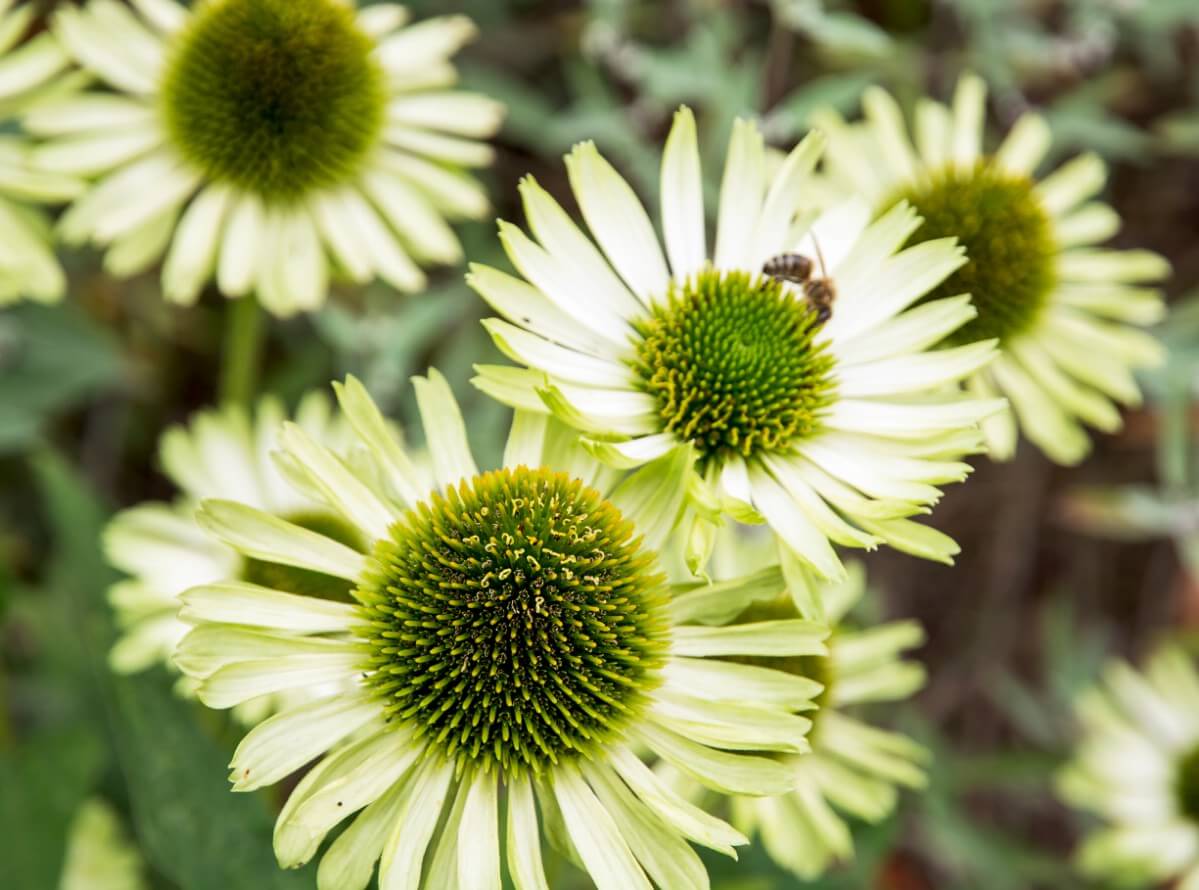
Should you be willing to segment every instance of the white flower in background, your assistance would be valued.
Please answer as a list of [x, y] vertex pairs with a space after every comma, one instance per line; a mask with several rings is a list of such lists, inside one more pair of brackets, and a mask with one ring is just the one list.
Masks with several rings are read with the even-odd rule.
[[1083, 732], [1072, 762], [1059, 776], [1058, 791], [1069, 804], [1094, 812], [1108, 824], [1092, 832], [1078, 852], [1079, 868], [1094, 878], [1120, 887], [1147, 887], [1177, 879], [1176, 890], [1199, 889], [1199, 676], [1191, 656], [1178, 645], [1164, 645], [1149, 660], [1142, 674], [1122, 661], [1109, 666], [1101, 683], [1081, 696], [1075, 710]]
[[993, 416], [983, 425], [993, 457], [1009, 459], [1015, 451], [1019, 429], [1057, 463], [1078, 463], [1090, 450], [1090, 441], [1083, 423], [1109, 433], [1122, 425], [1116, 403], [1139, 405], [1141, 396], [1132, 371], [1159, 363], [1163, 349], [1150, 335], [1133, 327], [1157, 322], [1165, 313], [1160, 291], [1144, 285], [1165, 278], [1170, 268], [1162, 257], [1144, 250], [1113, 250], [1096, 247], [1117, 232], [1120, 220], [1110, 207], [1092, 198], [1105, 186], [1104, 163], [1091, 153], [1071, 160], [1038, 182], [1034, 175], [1051, 145], [1048, 123], [1034, 112], [1021, 117], [994, 153], [984, 151], [985, 83], [970, 74], [960, 79], [951, 108], [926, 98], [916, 105], [913, 147], [897, 104], [887, 92], [874, 87], [864, 95], [865, 122], [848, 126], [831, 110], [813, 117], [829, 136], [826, 169], [837, 193], [864, 195], [880, 215], [900, 200], [908, 201], [925, 220], [911, 243], [955, 235], [966, 248], [968, 262], [930, 296], [970, 293], [978, 317], [945, 340], [949, 346], [987, 337], [999, 339], [1002, 356], [970, 378], [970, 389], [983, 396], [1005, 395], [1014, 411]]
[[[170, 660], [178, 642], [191, 627], [178, 618], [180, 593], [199, 584], [267, 584], [296, 594], [348, 602], [350, 585], [340, 579], [315, 572], [302, 571], [243, 556], [204, 533], [194, 518], [200, 500], [210, 497], [234, 497], [261, 510], [332, 537], [349, 546], [363, 548], [356, 532], [323, 504], [295, 490], [285, 480], [271, 455], [278, 447], [278, 431], [287, 416], [280, 402], [267, 396], [260, 401], [252, 417], [240, 408], [201, 411], [185, 425], [166, 430], [160, 441], [160, 460], [165, 473], [182, 491], [175, 503], [147, 502], [119, 512], [104, 532], [104, 545], [110, 562], [132, 576], [113, 585], [108, 593], [122, 634], [110, 653], [110, 664], [121, 673], [136, 672]], [[324, 393], [310, 393], [299, 404], [294, 420], [310, 437], [343, 454], [349, 449], [351, 430], [343, 417], [334, 413]], [[279, 703], [268, 697], [240, 709], [237, 716], [247, 721], [259, 720]]]
[[117, 814], [110, 805], [98, 798], [92, 798], [81, 804], [71, 822], [58, 890], [145, 890], [148, 886], [140, 853], [130, 842]]
[[492, 134], [500, 123], [502, 107], [488, 98], [452, 89], [457, 75], [448, 58], [475, 33], [472, 24], [460, 15], [434, 18], [406, 27], [407, 11], [394, 3], [357, 7], [341, 0], [207, 0], [190, 9], [171, 0], [133, 0], [133, 10], [114, 0], [91, 0], [83, 9], [63, 8], [55, 16], [55, 32], [66, 49], [113, 92], [89, 92], [38, 108], [26, 124], [50, 141], [35, 153], [36, 162], [49, 169], [98, 180], [61, 220], [65, 239], [109, 246], [106, 263], [114, 274], [133, 274], [167, 255], [161, 278], [167, 299], [190, 304], [212, 278], [228, 298], [254, 293], [266, 308], [279, 316], [316, 308], [324, 302], [331, 274], [362, 283], [377, 277], [402, 291], [416, 291], [426, 283], [420, 264], [458, 262], [462, 250], [445, 217], [479, 217], [488, 208], [484, 192], [462, 169], [489, 164], [493, 150], [477, 140]]
[[[66, 279], [52, 248], [50, 220], [35, 205], [67, 201], [79, 194], [85, 184], [74, 176], [34, 168], [30, 162], [33, 149], [28, 139], [16, 134], [0, 135], [0, 306], [23, 299], [49, 303], [61, 299], [66, 289]], [[35, 104], [72, 85], [63, 75], [71, 62], [52, 36], [43, 33], [27, 39], [37, 11], [34, 5], [27, 3], [14, 8], [14, 0], [0, 0], [0, 124], [8, 123]]]
[[[943, 535], [907, 519], [939, 500], [939, 485], [963, 479], [970, 470], [959, 458], [981, 446], [977, 423], [1002, 403], [963, 396], [956, 383], [991, 360], [994, 342], [984, 341], [932, 352], [928, 347], [975, 317], [966, 295], [912, 307], [965, 261], [952, 237], [898, 250], [921, 223], [905, 204], [871, 223], [866, 205], [850, 200], [814, 222], [798, 211], [823, 141], [811, 134], [768, 176], [764, 140], [753, 124], [740, 120], [733, 129], [722, 185], [714, 255], [707, 252], [702, 181], [693, 115], [685, 107], [677, 113], [663, 156], [661, 198], [665, 255], [646, 212], [632, 190], [590, 142], [579, 145], [566, 159], [571, 185], [592, 237], [583, 233], [553, 198], [528, 177], [520, 187], [533, 240], [516, 226], [501, 222], [500, 239], [523, 279], [476, 265], [467, 280], [503, 318], [485, 322], [499, 348], [526, 368], [480, 367], [476, 385], [501, 401], [530, 410], [549, 410], [584, 433], [598, 457], [617, 466], [635, 466], [689, 444], [696, 457], [689, 487], [696, 518], [688, 561], [698, 571], [721, 515], [770, 524], [799, 558], [827, 578], [841, 577], [844, 571], [830, 542], [869, 549], [883, 542], [927, 558], [950, 561], [957, 545]], [[794, 252], [810, 261], [812, 277], [827, 274], [836, 293], [827, 321], [798, 285], [763, 273], [768, 260]]]
[[[853, 839], [846, 816], [870, 822], [880, 822], [895, 809], [900, 788], [924, 788], [926, 750], [904, 735], [870, 726], [852, 713], [858, 705], [904, 700], [924, 685], [925, 671], [920, 664], [903, 660], [903, 652], [921, 644], [925, 636], [915, 621], [896, 621], [862, 629], [845, 617], [866, 592], [865, 573], [855, 562], [845, 582], [822, 585], [816, 596], [823, 601], [831, 630], [825, 656], [744, 659], [750, 665], [782, 671], [820, 685], [809, 735], [811, 752], [781, 760], [796, 780], [794, 792], [769, 798], [734, 797], [729, 801], [732, 824], [751, 837], [757, 833], [771, 858], [803, 879], [811, 879], [853, 856]], [[798, 613], [795, 589], [785, 590], [784, 574], [778, 566], [760, 569], [774, 547], [770, 539], [724, 534], [713, 557], [713, 571], [758, 568], [757, 586], [742, 585], [739, 591], [717, 594], [725, 586], [721, 582], [675, 600], [676, 619], [733, 626], [794, 618]], [[713, 798], [670, 766], [659, 772], [698, 804]]]
[[722, 791], [765, 795], [790, 789], [790, 774], [776, 759], [744, 752], [805, 751], [808, 721], [792, 712], [810, 707], [808, 681], [709, 657], [822, 654], [823, 626], [796, 620], [724, 628], [672, 626], [672, 590], [657, 564], [657, 551], [672, 532], [683, 497], [684, 456], [670, 454], [629, 475], [601, 465], [580, 448], [575, 433], [545, 415], [517, 411], [500, 470], [479, 472], [453, 394], [439, 373], [414, 382], [436, 484], [414, 473], [410, 457], [385, 432], [385, 422], [363, 387], [352, 378], [337, 389], [341, 405], [366, 451], [345, 461], [292, 425], [280, 435], [290, 479], [371, 542], [367, 554], [233, 500], [206, 500], [200, 515], [208, 528], [248, 557], [336, 575], [355, 585], [355, 604], [332, 603], [247, 584], [236, 591], [202, 587], [184, 594], [185, 615], [199, 626], [180, 643], [176, 663], [199, 681], [200, 700], [218, 709], [284, 690], [354, 686], [268, 719], [245, 736], [231, 764], [235, 790], [250, 790], [275, 783], [315, 760], [288, 800], [276, 824], [275, 849], [281, 865], [294, 868], [312, 858], [337, 823], [355, 817], [324, 852], [316, 880], [321, 890], [362, 890], [379, 860], [381, 888], [501, 888], [501, 823], [507, 823], [506, 866], [516, 887], [547, 889], [540, 853], [541, 830], [587, 871], [600, 890], [708, 887], [707, 872], [687, 840], [730, 854], [745, 837], [667, 789], [640, 758], [648, 752]]

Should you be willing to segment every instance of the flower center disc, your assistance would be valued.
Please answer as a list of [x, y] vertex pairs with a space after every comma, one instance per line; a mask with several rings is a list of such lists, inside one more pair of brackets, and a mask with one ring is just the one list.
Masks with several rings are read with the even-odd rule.
[[978, 315], [946, 339], [953, 346], [997, 337], [1001, 343], [1029, 329], [1035, 323], [1053, 287], [1055, 246], [1049, 217], [1034, 192], [1032, 180], [1011, 176], [982, 161], [971, 170], [948, 169], [894, 197], [908, 200], [925, 221], [908, 242], [912, 244], [955, 235], [965, 248], [968, 262], [924, 298], [928, 301], [969, 292]]
[[818, 429], [819, 415], [832, 402], [832, 358], [815, 339], [821, 327], [805, 300], [772, 278], [739, 272], [721, 273], [707, 269], [685, 285], [673, 286], [667, 302], [654, 308], [652, 316], [638, 325], [636, 368], [644, 390], [655, 397], [667, 429], [696, 446], [704, 462], [734, 454], [748, 457], [760, 451], [779, 451]]
[[1175, 780], [1175, 793], [1179, 809], [1182, 815], [1194, 823], [1199, 823], [1199, 746], [1188, 753], [1179, 764]]
[[377, 543], [365, 581], [358, 591], [370, 624], [366, 634], [373, 654], [368, 676], [388, 704], [387, 710], [463, 767], [541, 773], [563, 759], [582, 755], [616, 734], [640, 709], [664, 661], [669, 632], [663, 578], [654, 571], [655, 555], [642, 548], [631, 523], [597, 493], [567, 475], [522, 467], [485, 473], [435, 494], [392, 525], [391, 537]]
[[203, 6], [180, 36], [168, 59], [162, 97], [167, 132], [180, 152], [213, 180], [227, 182], [269, 200], [291, 200], [309, 191], [351, 179], [382, 130], [386, 101], [384, 73], [371, 56], [373, 42], [357, 28], [351, 10], [330, 0], [217, 0]]

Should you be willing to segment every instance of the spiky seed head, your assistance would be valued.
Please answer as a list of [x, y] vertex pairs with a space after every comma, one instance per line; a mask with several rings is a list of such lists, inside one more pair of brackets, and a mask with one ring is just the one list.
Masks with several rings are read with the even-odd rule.
[[363, 605], [370, 656], [366, 673], [391, 718], [404, 723], [462, 769], [540, 774], [566, 760], [586, 755], [636, 719], [658, 681], [668, 645], [665, 581], [656, 569], [656, 555], [643, 547], [632, 523], [596, 491], [565, 474], [522, 466], [484, 473], [441, 491], [405, 514], [374, 548], [367, 574], [356, 593]]
[[703, 463], [733, 455], [749, 457], [757, 453], [781, 451], [818, 431], [822, 413], [834, 399], [833, 360], [819, 334], [819, 319], [802, 295], [766, 275], [706, 269], [686, 282], [673, 284], [667, 300], [655, 306], [651, 315], [637, 325], [635, 369], [642, 389], [656, 399], [665, 428], [695, 445]]
[[373, 41], [357, 27], [352, 9], [333, 0], [216, 0], [201, 7], [173, 43], [167, 61], [161, 99], [168, 136], [181, 154], [214, 181], [228, 183], [273, 202], [288, 202], [317, 189], [349, 181], [377, 142], [383, 128], [386, 105], [385, 75], [372, 55]]

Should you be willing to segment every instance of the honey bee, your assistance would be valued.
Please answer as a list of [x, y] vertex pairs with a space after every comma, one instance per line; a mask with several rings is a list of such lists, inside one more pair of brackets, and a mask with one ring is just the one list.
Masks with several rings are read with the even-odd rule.
[[820, 277], [813, 277], [814, 264], [811, 258], [794, 252], [781, 254], [767, 259], [762, 268], [762, 273], [777, 280], [789, 282], [801, 286], [809, 308], [816, 316], [818, 323], [823, 324], [831, 318], [832, 308], [836, 293], [832, 279], [827, 276], [823, 256], [820, 250], [819, 244], [815, 244], [820, 267]]

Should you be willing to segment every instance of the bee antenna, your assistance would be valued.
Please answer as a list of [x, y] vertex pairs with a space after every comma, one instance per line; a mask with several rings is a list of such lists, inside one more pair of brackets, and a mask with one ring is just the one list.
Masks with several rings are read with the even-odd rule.
[[817, 238], [815, 234], [811, 232], [811, 236], [816, 253], [820, 264], [822, 277], [827, 278], [828, 276], [824, 258]]

